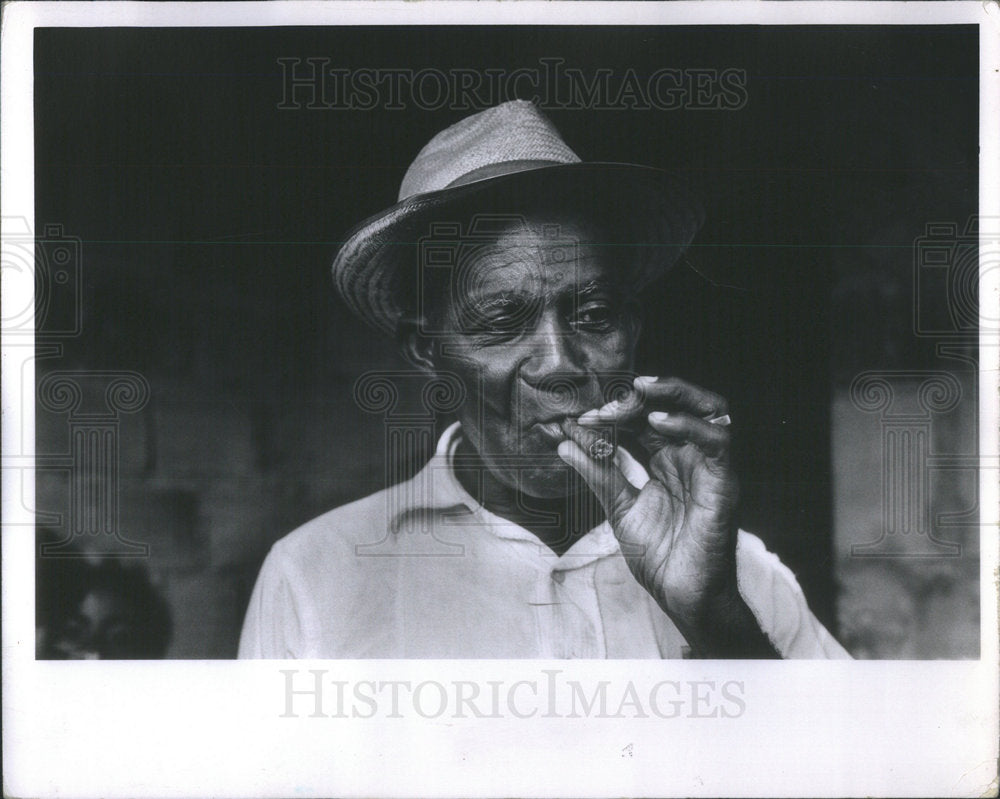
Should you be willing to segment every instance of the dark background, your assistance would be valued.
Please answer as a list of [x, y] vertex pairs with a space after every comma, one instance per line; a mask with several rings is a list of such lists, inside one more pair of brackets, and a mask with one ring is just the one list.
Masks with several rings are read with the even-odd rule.
[[[351, 317], [333, 293], [327, 268], [346, 229], [393, 202], [405, 168], [432, 135], [471, 110], [279, 110], [284, 82], [277, 58], [323, 56], [342, 68], [536, 68], [540, 58], [557, 57], [589, 74], [601, 67], [647, 74], [660, 67], [746, 69], [749, 102], [741, 110], [547, 110], [569, 145], [585, 160], [630, 161], [682, 171], [699, 187], [708, 214], [688, 259], [700, 272], [738, 277], [743, 289], [714, 286], [684, 267], [649, 292], [639, 373], [681, 375], [730, 397], [744, 497], [743, 526], [759, 534], [797, 574], [818, 617], [835, 630], [830, 400], [859, 370], [933, 366], [933, 343], [912, 334], [912, 243], [930, 220], [965, 221], [977, 208], [978, 50], [975, 27], [741, 27], [679, 28], [508, 28], [38, 29], [35, 40], [36, 231], [53, 222], [82, 240], [82, 333], [60, 340], [61, 354], [39, 361], [38, 370], [136, 370], [151, 384], [151, 400], [141, 412], [120, 417], [120, 522], [130, 539], [151, 543], [148, 571], [174, 611], [174, 657], [232, 657], [255, 572], [272, 541], [315, 515], [384, 486], [383, 421], [354, 404], [351, 386], [368, 369], [402, 368], [392, 344]], [[39, 474], [36, 504], [66, 530], [69, 487], [64, 473]], [[66, 416], [38, 411], [38, 453], [67, 451]]]

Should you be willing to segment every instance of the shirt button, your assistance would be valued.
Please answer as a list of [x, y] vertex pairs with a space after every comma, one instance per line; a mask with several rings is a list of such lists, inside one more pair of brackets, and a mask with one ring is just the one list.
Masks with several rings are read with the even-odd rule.
[[553, 571], [551, 576], [554, 581], [559, 584], [563, 584], [565, 580], [565, 571]]

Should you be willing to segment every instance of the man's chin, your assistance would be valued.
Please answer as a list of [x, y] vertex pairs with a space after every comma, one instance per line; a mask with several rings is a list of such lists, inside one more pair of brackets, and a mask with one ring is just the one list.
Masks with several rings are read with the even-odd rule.
[[536, 468], [520, 470], [516, 477], [517, 482], [515, 488], [525, 495], [541, 499], [551, 499], [568, 496], [579, 492], [582, 487], [582, 482], [574, 469], [557, 457], [551, 465], [547, 463], [544, 468]]
[[551, 499], [568, 496], [579, 492], [583, 486], [582, 479], [574, 469], [561, 459], [556, 451], [556, 443], [542, 439], [538, 440], [528, 438], [520, 442], [516, 448], [518, 455], [507, 454], [500, 446], [496, 450], [505, 454], [495, 457], [480, 455], [484, 463], [499, 481], [525, 495], [541, 499]]

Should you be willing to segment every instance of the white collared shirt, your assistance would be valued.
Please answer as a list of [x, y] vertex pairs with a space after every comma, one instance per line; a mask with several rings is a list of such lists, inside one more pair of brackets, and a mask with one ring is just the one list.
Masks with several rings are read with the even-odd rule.
[[[682, 658], [689, 652], [686, 642], [656, 601], [634, 580], [608, 522], [597, 525], [560, 557], [525, 528], [485, 510], [463, 488], [453, 472], [452, 457], [462, 435], [457, 422], [444, 432], [432, 460], [412, 479], [322, 515], [275, 543], [265, 560], [252, 595], [242, 631], [239, 658]], [[736, 549], [739, 591], [775, 647], [784, 657], [829, 658], [849, 656], [810, 612], [793, 574], [754, 536], [740, 530]], [[620, 467], [638, 488], [650, 479], [640, 464], [620, 449]]]

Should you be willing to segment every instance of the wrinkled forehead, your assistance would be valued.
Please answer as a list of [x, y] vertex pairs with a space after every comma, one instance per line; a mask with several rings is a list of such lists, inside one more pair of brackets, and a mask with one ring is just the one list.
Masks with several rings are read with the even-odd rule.
[[467, 248], [459, 263], [455, 298], [473, 301], [492, 296], [512, 293], [537, 296], [585, 292], [601, 284], [623, 290], [622, 270], [616, 267], [616, 249], [602, 242], [596, 233], [579, 225], [547, 223], [522, 225], [505, 230], [489, 240]]

